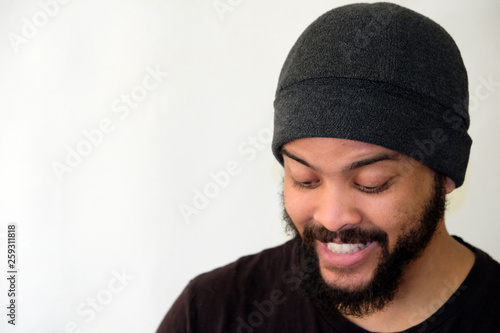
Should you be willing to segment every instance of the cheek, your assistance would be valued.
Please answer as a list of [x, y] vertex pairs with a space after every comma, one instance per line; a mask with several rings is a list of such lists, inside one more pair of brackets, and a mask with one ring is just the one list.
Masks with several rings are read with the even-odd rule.
[[371, 197], [367, 199], [362, 198], [359, 202], [362, 207], [363, 214], [366, 222], [377, 225], [381, 229], [387, 232], [396, 228], [398, 224], [398, 222], [400, 215], [400, 207], [399, 203], [381, 198], [371, 198]]
[[388, 235], [388, 245], [390, 250], [394, 248], [399, 239], [403, 234], [407, 234], [409, 229], [411, 230], [420, 223], [422, 209], [420, 203], [415, 202], [415, 200], [403, 200], [400, 198], [395, 198], [389, 202], [379, 203], [375, 209], [377, 209], [376, 217], [372, 221]]
[[414, 215], [414, 202], [408, 202], [400, 197], [389, 197], [375, 196], [373, 197], [361, 197], [358, 202], [362, 208], [364, 219], [364, 221], [383, 231], [388, 235], [389, 245], [390, 249], [394, 245], [403, 230], [405, 230], [407, 225]]

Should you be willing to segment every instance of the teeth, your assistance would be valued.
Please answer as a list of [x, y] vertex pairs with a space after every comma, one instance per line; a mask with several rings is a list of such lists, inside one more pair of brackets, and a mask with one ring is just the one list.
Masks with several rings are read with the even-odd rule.
[[327, 243], [327, 246], [332, 252], [342, 254], [347, 254], [355, 252], [363, 249], [367, 247], [371, 244], [371, 242], [364, 244], [359, 243], [355, 244], [345, 244], [347, 243], [339, 244], [335, 243], [331, 242], [332, 243]]

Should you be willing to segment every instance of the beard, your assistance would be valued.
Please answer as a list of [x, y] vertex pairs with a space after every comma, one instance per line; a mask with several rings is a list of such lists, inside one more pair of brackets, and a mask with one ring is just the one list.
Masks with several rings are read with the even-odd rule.
[[[346, 316], [361, 317], [367, 316], [383, 309], [394, 299], [406, 268], [421, 255], [430, 242], [436, 231], [439, 223], [443, 218], [446, 204], [445, 191], [445, 176], [437, 173], [434, 180], [434, 188], [430, 198], [423, 207], [423, 211], [416, 219], [412, 216], [401, 223], [405, 225], [392, 251], [388, 247], [388, 236], [383, 230], [364, 230], [357, 228], [342, 230], [335, 232], [329, 230], [320, 225], [311, 223], [305, 226], [302, 238], [284, 207], [283, 211], [283, 217], [287, 225], [286, 227], [295, 237], [299, 244], [301, 287], [308, 295], [316, 306], [325, 311], [339, 313]], [[378, 265], [374, 272], [373, 278], [365, 285], [357, 288], [341, 288], [328, 284], [321, 275], [318, 256], [314, 244], [316, 240], [326, 243], [338, 238], [344, 243], [355, 243], [366, 244], [370, 242], [378, 242], [381, 249], [381, 253]]]

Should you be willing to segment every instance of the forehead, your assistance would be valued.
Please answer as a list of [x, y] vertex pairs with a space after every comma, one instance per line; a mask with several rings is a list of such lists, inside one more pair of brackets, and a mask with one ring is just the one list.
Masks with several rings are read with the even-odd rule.
[[[403, 154], [397, 152], [380, 146], [363, 142], [344, 139], [328, 138], [305, 138], [292, 141], [284, 145], [282, 148], [283, 155], [289, 158], [320, 172], [330, 172], [347, 171], [357, 169], [362, 166], [374, 164], [379, 161], [385, 161], [393, 163], [404, 164], [412, 162], [412, 159]], [[422, 165], [415, 160], [412, 167], [418, 166], [414, 164], [415, 163]], [[285, 157], [285, 167], [287, 165]]]
[[304, 154], [312, 158], [317, 157], [324, 157], [329, 156], [333, 157], [356, 156], [368, 154], [376, 154], [385, 153], [393, 155], [396, 154], [407, 157], [406, 156], [397, 152], [384, 147], [364, 142], [345, 139], [313, 137], [314, 138], [305, 138], [292, 141], [285, 144], [282, 148], [289, 152], [294, 152]]

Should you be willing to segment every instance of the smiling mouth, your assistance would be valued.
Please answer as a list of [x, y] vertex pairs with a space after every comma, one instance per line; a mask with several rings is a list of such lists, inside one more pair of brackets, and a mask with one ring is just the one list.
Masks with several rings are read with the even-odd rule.
[[372, 244], [372, 242], [369, 242], [365, 244], [359, 243], [354, 244], [344, 243], [339, 244], [334, 242], [333, 242], [326, 243], [327, 246], [330, 251], [337, 254], [348, 254], [357, 252], [362, 250], [366, 248]]

